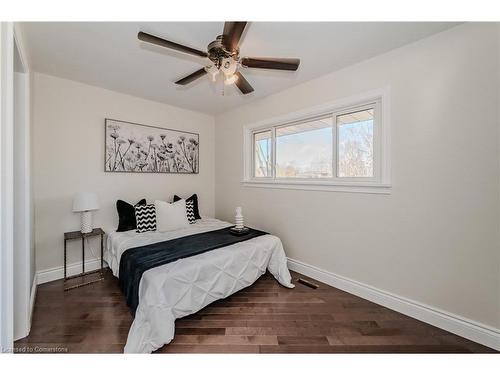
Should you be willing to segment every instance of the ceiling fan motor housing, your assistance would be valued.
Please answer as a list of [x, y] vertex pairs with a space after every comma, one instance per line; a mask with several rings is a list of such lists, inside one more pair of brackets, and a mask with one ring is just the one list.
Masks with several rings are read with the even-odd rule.
[[236, 62], [238, 55], [238, 51], [234, 51], [232, 52], [227, 50], [224, 45], [224, 35], [219, 35], [216, 40], [210, 43], [207, 48], [208, 53], [208, 57], [218, 68], [222, 68], [225, 63], [230, 59]]

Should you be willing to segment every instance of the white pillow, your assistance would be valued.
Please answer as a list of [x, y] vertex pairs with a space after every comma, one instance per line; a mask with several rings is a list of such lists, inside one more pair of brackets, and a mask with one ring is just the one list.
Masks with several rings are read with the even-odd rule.
[[190, 226], [186, 213], [186, 201], [182, 199], [178, 201], [173, 203], [168, 203], [163, 201], [155, 200], [156, 220], [156, 230], [160, 232], [170, 231], [184, 228]]

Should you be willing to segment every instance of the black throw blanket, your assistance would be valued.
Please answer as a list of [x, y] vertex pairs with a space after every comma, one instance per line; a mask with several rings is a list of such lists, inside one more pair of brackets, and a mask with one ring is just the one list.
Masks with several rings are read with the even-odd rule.
[[240, 236], [236, 236], [230, 233], [229, 227], [221, 229], [192, 235], [134, 248], [128, 249], [123, 253], [120, 260], [119, 275], [119, 282], [121, 290], [125, 294], [127, 303], [134, 317], [139, 301], [139, 285], [143, 273], [148, 270], [174, 261], [203, 253], [212, 250], [248, 240], [268, 233], [250, 228], [248, 233]]

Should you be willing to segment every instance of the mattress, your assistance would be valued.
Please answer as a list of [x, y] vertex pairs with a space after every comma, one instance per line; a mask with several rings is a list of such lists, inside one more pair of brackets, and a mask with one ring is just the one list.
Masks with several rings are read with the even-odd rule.
[[[130, 329], [124, 351], [130, 353], [150, 353], [168, 343], [173, 339], [175, 331], [175, 320], [194, 313], [216, 300], [225, 298], [238, 291], [253, 284], [267, 269], [284, 287], [293, 288], [285, 254], [280, 239], [272, 235], [264, 235], [242, 242], [183, 259], [148, 270], [143, 274], [139, 288], [139, 303], [134, 320]], [[199, 233], [225, 228], [233, 224], [210, 218], [204, 218], [186, 228], [174, 231], [138, 233], [133, 231], [109, 233], [105, 254], [105, 259], [115, 276], [119, 278], [119, 266], [121, 256], [127, 249]]]

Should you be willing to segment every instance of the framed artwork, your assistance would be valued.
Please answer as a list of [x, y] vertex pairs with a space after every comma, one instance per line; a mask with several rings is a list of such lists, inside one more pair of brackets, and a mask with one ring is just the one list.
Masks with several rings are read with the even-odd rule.
[[163, 173], [195, 174], [199, 172], [199, 134], [152, 126], [111, 119], [105, 119], [105, 159], [104, 164], [105, 172]]

